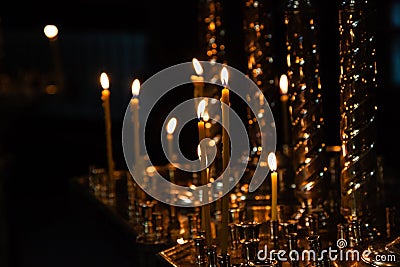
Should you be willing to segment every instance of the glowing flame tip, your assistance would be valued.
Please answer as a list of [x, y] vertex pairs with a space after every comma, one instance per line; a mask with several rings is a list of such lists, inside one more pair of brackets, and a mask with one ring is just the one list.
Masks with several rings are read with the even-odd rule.
[[275, 153], [271, 152], [270, 154], [269, 152], [268, 159], [268, 163], [269, 167], [271, 170], [272, 171], [276, 171], [277, 167], [277, 165]]
[[176, 128], [177, 124], [177, 119], [174, 117], [170, 119], [167, 125], [167, 133], [169, 134], [173, 134]]
[[287, 94], [288, 90], [288, 79], [286, 75], [284, 73], [282, 76], [281, 74], [280, 80], [280, 84], [279, 82], [281, 93], [282, 94]]
[[199, 118], [200, 120], [203, 116], [205, 111], [206, 102], [203, 98], [203, 101], [202, 99], [198, 105], [197, 112], [198, 119]]
[[201, 158], [201, 148], [200, 143], [197, 147], [197, 154], [199, 158], [200, 160]]
[[193, 66], [197, 75], [199, 75], [199, 76], [203, 74], [203, 69], [199, 61], [195, 58], [194, 57], [192, 61], [193, 65]]
[[136, 97], [139, 95], [140, 89], [140, 81], [137, 79], [136, 78], [133, 82], [131, 87], [132, 93], [133, 96]]
[[221, 71], [221, 80], [222, 84], [226, 86], [228, 83], [229, 75], [227, 70], [226, 67], [223, 67]]
[[100, 81], [101, 85], [104, 90], [108, 90], [109, 88], [109, 80], [107, 75], [104, 71], [103, 73], [101, 73], [100, 77]]
[[44, 32], [47, 38], [51, 39], [55, 38], [58, 34], [58, 28], [54, 25], [46, 25], [44, 28]]

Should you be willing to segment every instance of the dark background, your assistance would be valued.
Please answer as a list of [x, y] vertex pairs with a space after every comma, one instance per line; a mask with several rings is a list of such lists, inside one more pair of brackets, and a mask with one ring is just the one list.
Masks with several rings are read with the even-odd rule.
[[[99, 76], [102, 71], [108, 72], [110, 79], [113, 145], [116, 167], [126, 169], [121, 146], [122, 119], [131, 96], [130, 87], [134, 77], [143, 81], [164, 68], [196, 58], [205, 60], [201, 45], [198, 2], [193, 0], [185, 1], [113, 1], [87, 0], [82, 1], [65, 1], [50, 3], [44, 1], [0, 3], [0, 72], [1, 76], [0, 107], [0, 178], [4, 207], [2, 215], [4, 230], [0, 232], [3, 241], [0, 252], [0, 266], [135, 266], [135, 245], [82, 199], [70, 192], [68, 184], [72, 177], [86, 174], [90, 165], [106, 166], [103, 110], [101, 106]], [[384, 160], [386, 173], [397, 180], [399, 140], [396, 127], [399, 122], [397, 109], [400, 92], [400, 47], [399, 36], [400, 4], [393, 0], [377, 4], [377, 53], [379, 77], [378, 99], [378, 149]], [[321, 72], [328, 145], [339, 145], [338, 30], [336, 1], [319, 1], [322, 6], [317, 6], [320, 23]], [[228, 64], [246, 73], [246, 60], [243, 48], [242, 2], [224, 0], [223, 4]], [[54, 95], [46, 93], [45, 86], [50, 80], [53, 67], [50, 43], [42, 32], [45, 24], [56, 24], [60, 32], [57, 42], [65, 76], [65, 90]], [[276, 41], [278, 54], [284, 51], [282, 20], [283, 4], [276, 0]], [[190, 89], [179, 98], [165, 99], [165, 111], [184, 98], [190, 97]], [[280, 58], [277, 71], [283, 74], [285, 58]], [[157, 163], [164, 164], [164, 158], [155, 152], [154, 158]]]

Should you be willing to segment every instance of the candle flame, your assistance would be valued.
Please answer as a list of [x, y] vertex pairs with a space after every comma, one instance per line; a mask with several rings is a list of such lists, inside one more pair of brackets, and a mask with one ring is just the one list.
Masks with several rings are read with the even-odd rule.
[[269, 152], [268, 159], [268, 163], [269, 167], [271, 170], [272, 171], [276, 171], [277, 167], [277, 165], [275, 153], [271, 152], [270, 154]]
[[46, 25], [44, 28], [44, 32], [47, 38], [51, 39], [55, 38], [58, 34], [58, 28], [54, 25]]
[[107, 75], [104, 71], [103, 73], [101, 73], [100, 77], [100, 81], [101, 85], [104, 90], [108, 90], [109, 88], [109, 80]]
[[200, 160], [201, 158], [201, 150], [200, 143], [197, 147], [197, 154], [199, 158]]
[[203, 74], [203, 69], [199, 61], [195, 58], [194, 57], [192, 61], [196, 74], [200, 76], [201, 75]]
[[140, 81], [137, 79], [135, 79], [132, 84], [131, 88], [133, 97], [137, 97], [139, 95], [140, 89]]
[[228, 79], [229, 77], [228, 72], [226, 68], [227, 67], [223, 67], [223, 69], [221, 71], [221, 81], [224, 86], [226, 86], [228, 83]]
[[206, 102], [203, 98], [203, 101], [202, 99], [198, 105], [197, 111], [197, 115], [200, 120], [203, 117], [205, 109], [206, 103]]
[[288, 92], [288, 79], [286, 75], [284, 74], [282, 76], [281, 74], [280, 80], [280, 84], [279, 82], [280, 86], [281, 94], [287, 94]]
[[169, 134], [173, 134], [177, 125], [177, 119], [174, 117], [170, 119], [167, 125], [167, 133]]
[[206, 112], [204, 112], [203, 119], [206, 123], [210, 118], [209, 114], [206, 110]]

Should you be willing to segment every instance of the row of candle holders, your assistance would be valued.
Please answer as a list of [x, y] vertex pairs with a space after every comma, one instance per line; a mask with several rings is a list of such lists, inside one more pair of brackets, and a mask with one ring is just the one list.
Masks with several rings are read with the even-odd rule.
[[[221, 224], [220, 210], [216, 206], [212, 218], [213, 229], [211, 240], [211, 244], [207, 244], [205, 232], [201, 227], [200, 207], [196, 208], [180, 208], [166, 205], [150, 198], [135, 182], [128, 171], [115, 171], [114, 177], [110, 180], [104, 168], [91, 167], [88, 177], [88, 183], [91, 194], [103, 204], [119, 212], [122, 216], [131, 226], [136, 235], [137, 242], [144, 244], [165, 244], [174, 247], [178, 242], [179, 246], [190, 245], [185, 252], [190, 254], [187, 259], [192, 265], [207, 266], [334, 266], [345, 266], [345, 263], [332, 262], [325, 258], [307, 261], [290, 260], [286, 262], [279, 261], [277, 251], [284, 250], [288, 252], [294, 250], [315, 249], [317, 254], [326, 246], [336, 246], [336, 240], [345, 240], [347, 245], [344, 249], [368, 248], [369, 245], [385, 241], [386, 243], [395, 239], [397, 231], [394, 209], [386, 208], [386, 233], [382, 234], [370, 223], [354, 217], [350, 222], [332, 217], [336, 211], [329, 212], [324, 208], [310, 210], [303, 216], [301, 221], [290, 215], [299, 208], [297, 204], [291, 203], [278, 205], [278, 220], [272, 221], [269, 213], [268, 204], [252, 203], [255, 197], [238, 190], [230, 193], [229, 222], [229, 253], [223, 257], [220, 254], [220, 246], [218, 238]], [[259, 253], [265, 246], [275, 251], [261, 258]], [[176, 266], [187, 266], [181, 262]], [[360, 261], [356, 264], [366, 264]], [[237, 188], [244, 188], [240, 184]]]

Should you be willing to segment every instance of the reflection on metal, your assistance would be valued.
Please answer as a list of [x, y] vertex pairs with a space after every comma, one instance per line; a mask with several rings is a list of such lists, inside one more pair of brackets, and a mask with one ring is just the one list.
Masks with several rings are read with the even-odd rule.
[[[247, 74], [252, 81], [258, 86], [268, 102], [272, 107], [275, 99], [274, 95], [277, 93], [275, 82], [276, 75], [275, 70], [275, 59], [273, 39], [273, 1], [269, 0], [246, 0], [243, 7], [244, 21], [243, 20], [244, 38], [244, 48], [247, 58]], [[248, 124], [251, 146], [255, 149], [261, 145], [260, 132], [255, 121], [263, 116], [264, 108], [264, 99], [260, 92], [255, 95], [247, 96], [252, 99], [259, 99], [259, 109], [256, 115], [248, 109], [247, 115], [248, 119]]]
[[300, 219], [304, 213], [316, 206], [321, 200], [321, 191], [327, 177], [327, 163], [325, 153], [325, 142], [324, 123], [321, 94], [321, 86], [319, 70], [319, 47], [317, 35], [318, 23], [315, 10], [310, 1], [295, 1], [289, 0], [285, 9], [285, 14], [287, 58], [289, 88], [290, 108], [292, 127], [293, 157], [293, 164], [295, 172], [296, 195], [301, 202], [302, 206], [295, 218]]
[[377, 163], [376, 140], [376, 105], [377, 71], [375, 55], [375, 34], [370, 28], [372, 10], [369, 1], [343, 1], [339, 13], [340, 51], [340, 110], [341, 114], [340, 131], [340, 136], [342, 144], [341, 165], [342, 169], [341, 176], [341, 214], [349, 219], [353, 217], [361, 218], [367, 216], [375, 204]]

